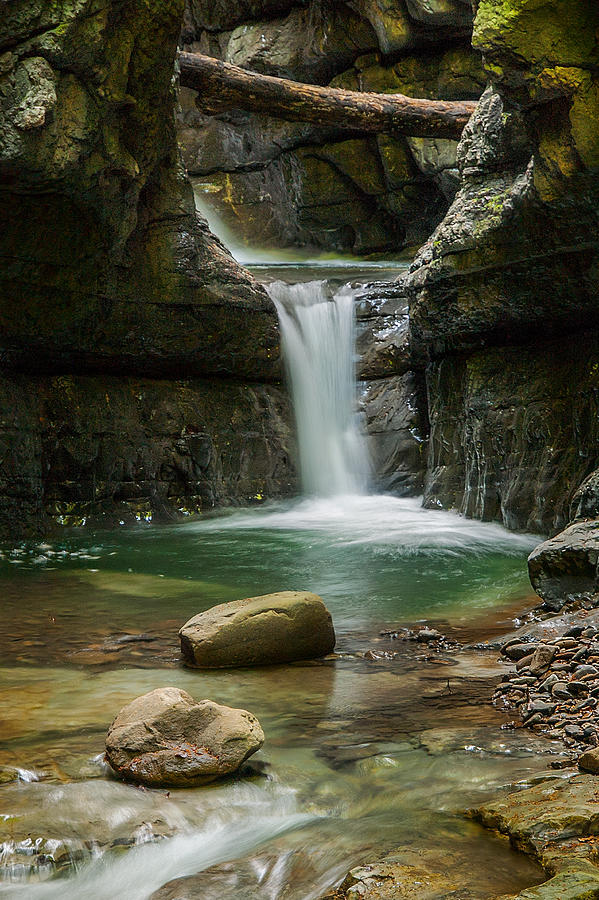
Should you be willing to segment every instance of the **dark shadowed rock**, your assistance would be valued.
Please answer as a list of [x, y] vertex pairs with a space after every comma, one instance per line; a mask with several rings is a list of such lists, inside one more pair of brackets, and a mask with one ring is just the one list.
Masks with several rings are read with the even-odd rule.
[[181, 647], [186, 664], [196, 667], [214, 668], [273, 664], [322, 657], [334, 649], [335, 635], [331, 616], [320, 597], [309, 592], [285, 591], [221, 604], [193, 617], [180, 630]]
[[257, 719], [247, 711], [221, 706], [209, 700], [196, 701], [186, 692], [174, 687], [158, 688], [136, 699], [121, 710], [109, 728], [106, 739], [106, 757], [115, 772], [126, 780], [153, 786], [187, 787], [208, 782], [237, 771], [244, 761], [262, 746], [264, 735]]
[[550, 609], [559, 610], [569, 596], [576, 596], [596, 592], [598, 584], [597, 572], [599, 559], [599, 520], [591, 520], [572, 524], [559, 534], [537, 546], [528, 559], [529, 576], [535, 590]]
[[599, 469], [589, 475], [583, 482], [577, 490], [572, 499], [570, 509], [570, 516], [571, 520], [584, 519], [599, 517]]
[[[199, 508], [191, 497], [203, 495], [201, 507], [217, 505], [220, 486], [209, 470], [221, 466], [248, 484], [243, 470], [262, 470], [241, 502], [271, 494], [263, 468], [278, 469], [288, 455], [286, 449], [273, 468], [267, 460], [274, 408], [258, 382], [280, 379], [279, 336], [275, 309], [264, 290], [230, 255], [196, 211], [192, 187], [180, 168], [174, 120], [174, 65], [185, 0], [166, 0], [160, 4], [118, 0], [45, 3], [16, 0], [2, 6], [0, 77], [0, 351], [0, 437], [4, 462], [0, 476], [0, 529], [49, 528], [51, 515], [61, 523], [107, 516], [118, 521], [151, 512], [164, 518]], [[145, 510], [119, 512], [122, 505], [135, 506], [140, 499]], [[206, 402], [207, 416], [195, 414]]]

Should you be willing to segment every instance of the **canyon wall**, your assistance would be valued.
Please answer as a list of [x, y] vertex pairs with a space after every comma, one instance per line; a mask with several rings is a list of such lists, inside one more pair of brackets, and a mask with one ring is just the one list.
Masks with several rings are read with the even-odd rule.
[[598, 467], [598, 392], [599, 8], [582, 0], [479, 0], [469, 49], [473, 10], [459, 0], [366, 0], [344, 3], [250, 0], [240, 3], [63, 0], [52, 4], [18, 0], [0, 10], [0, 259], [0, 518], [5, 535], [58, 522], [115, 522], [171, 516], [291, 493], [297, 485], [287, 394], [282, 388], [278, 330], [274, 308], [262, 288], [236, 263], [195, 212], [191, 182], [183, 175], [176, 143], [174, 61], [183, 21], [183, 44], [259, 70], [322, 83], [435, 96], [484, 96], [458, 145], [331, 133], [236, 113], [207, 120], [194, 108], [192, 92], [182, 92], [178, 127], [187, 166], [247, 231], [288, 243], [364, 252], [398, 250], [432, 232], [402, 280], [366, 289], [359, 305], [362, 402], [381, 486], [402, 493], [424, 492], [426, 504], [502, 521], [510, 528], [554, 532], [568, 520], [569, 502], [579, 483]]
[[[458, 179], [455, 159], [456, 141], [353, 134], [346, 130], [291, 123], [237, 111], [209, 118], [197, 110], [194, 91], [182, 89], [178, 132], [185, 164], [197, 187], [241, 241], [256, 245], [306, 247], [358, 253], [392, 252], [421, 243], [441, 219], [456, 191]], [[471, 48], [472, 12], [470, 0], [378, 0], [257, 2], [234, 4], [189, 0], [181, 39], [186, 49], [201, 52], [251, 70], [305, 82], [367, 91], [403, 93], [413, 97], [448, 99], [478, 99], [486, 82], [478, 53]]]
[[599, 6], [582, 0], [504, 0], [479, 0], [472, 44], [482, 52], [490, 83], [459, 144], [457, 157], [461, 180], [457, 194], [445, 217], [415, 258], [409, 274], [396, 285], [396, 305], [410, 304], [409, 346], [410, 366], [426, 378], [430, 438], [424, 488], [426, 505], [456, 508], [471, 516], [502, 521], [511, 528], [553, 533], [567, 522], [570, 499], [583, 478], [599, 465], [599, 357], [598, 353], [599, 281]]
[[181, 168], [175, 133], [174, 60], [184, 12], [183, 0], [154, 3], [143, 0], [62, 0], [53, 4], [16, 0], [0, 9], [0, 453], [0, 517], [5, 533], [16, 534], [29, 524], [46, 528], [55, 520], [120, 521], [209, 507], [217, 502], [245, 502], [290, 490], [294, 483], [287, 398], [278, 385], [281, 371], [276, 313], [266, 294], [234, 260], [197, 215], [191, 186]]

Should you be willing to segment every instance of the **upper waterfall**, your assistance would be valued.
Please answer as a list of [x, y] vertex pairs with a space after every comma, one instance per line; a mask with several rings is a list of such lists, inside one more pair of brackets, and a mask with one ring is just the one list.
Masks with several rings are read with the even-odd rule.
[[297, 427], [302, 484], [305, 493], [318, 496], [361, 494], [367, 490], [369, 467], [365, 441], [360, 431], [356, 409], [354, 291], [347, 285], [331, 295], [326, 280], [292, 284], [277, 281], [266, 287], [278, 311], [281, 329], [283, 353], [288, 374]]

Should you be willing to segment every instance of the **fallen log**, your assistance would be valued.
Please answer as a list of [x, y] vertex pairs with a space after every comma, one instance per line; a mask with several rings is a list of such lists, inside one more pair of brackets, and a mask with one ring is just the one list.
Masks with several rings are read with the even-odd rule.
[[398, 94], [369, 93], [311, 85], [249, 71], [214, 58], [195, 53], [179, 52], [180, 84], [198, 91], [197, 106], [202, 112], [211, 115], [234, 109], [241, 109], [291, 121], [300, 121], [322, 126], [332, 126], [358, 132], [381, 133], [418, 137], [459, 139], [465, 125], [476, 107], [476, 101], [450, 101], [417, 99]]

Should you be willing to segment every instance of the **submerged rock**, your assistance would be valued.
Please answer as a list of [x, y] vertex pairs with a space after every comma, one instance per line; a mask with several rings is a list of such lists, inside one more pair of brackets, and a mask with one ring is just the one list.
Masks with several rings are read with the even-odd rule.
[[245, 760], [262, 746], [264, 735], [258, 720], [247, 711], [218, 705], [210, 700], [196, 701], [186, 692], [174, 687], [158, 688], [136, 699], [121, 710], [109, 728], [106, 739], [106, 758], [116, 773], [127, 780], [154, 786], [187, 787], [212, 781], [216, 778], [236, 772]]
[[369, 898], [373, 900], [399, 900], [399, 898], [421, 898], [421, 900], [440, 900], [453, 894], [456, 887], [456, 883], [439, 873], [421, 867], [389, 863], [384, 860], [376, 864], [361, 866], [352, 869], [338, 889], [326, 895], [322, 900], [342, 900], [356, 897]]
[[180, 629], [181, 648], [186, 663], [191, 666], [213, 668], [274, 664], [321, 657], [332, 651], [335, 645], [335, 635], [331, 616], [320, 597], [310, 592], [284, 591], [218, 605], [193, 617]]

